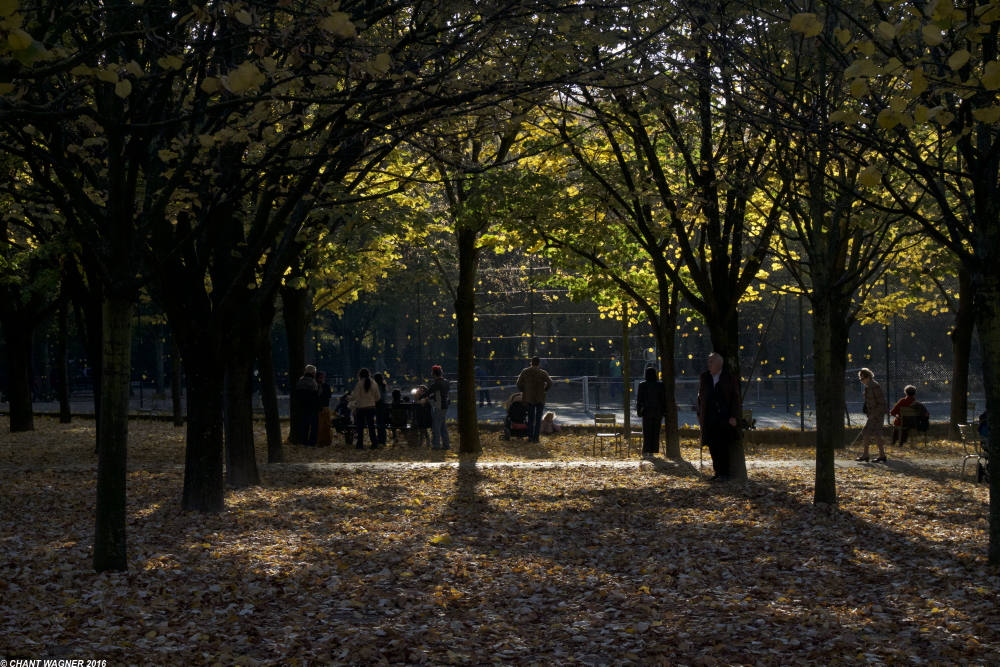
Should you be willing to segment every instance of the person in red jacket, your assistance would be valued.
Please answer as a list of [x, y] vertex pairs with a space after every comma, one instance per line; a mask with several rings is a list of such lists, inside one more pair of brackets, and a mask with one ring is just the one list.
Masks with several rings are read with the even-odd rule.
[[898, 427], [902, 425], [905, 427], [899, 430], [893, 429], [892, 443], [895, 444], [898, 432], [899, 444], [902, 445], [906, 444], [909, 429], [902, 424], [901, 412], [901, 408], [910, 407], [916, 402], [916, 387], [909, 385], [904, 388], [904, 397], [898, 401], [890, 411], [890, 415], [895, 417], [893, 425]]

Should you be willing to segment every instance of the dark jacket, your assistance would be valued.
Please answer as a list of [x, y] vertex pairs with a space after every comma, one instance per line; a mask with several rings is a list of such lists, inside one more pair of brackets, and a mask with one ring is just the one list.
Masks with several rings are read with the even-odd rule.
[[297, 382], [295, 386], [295, 391], [296, 397], [303, 414], [307, 414], [311, 412], [317, 412], [321, 409], [320, 402], [320, 398], [319, 387], [314, 378], [309, 376], [303, 375]]
[[[720, 375], [719, 383], [723, 396], [723, 401], [727, 407], [723, 416], [727, 422], [731, 418], [736, 420], [738, 425], [742, 417], [742, 406], [738, 380], [727, 370], [723, 369]], [[709, 401], [709, 396], [713, 388], [713, 379], [711, 373], [704, 371], [700, 377], [700, 385], [698, 397], [698, 414], [699, 424], [704, 426], [707, 420]]]
[[319, 408], [329, 408], [331, 397], [333, 392], [331, 386], [325, 382], [319, 385]]
[[428, 391], [427, 395], [430, 400], [431, 405], [436, 408], [447, 409], [449, 402], [450, 382], [441, 377], [436, 377], [428, 387]]
[[639, 384], [636, 400], [636, 405], [637, 411], [640, 415], [645, 411], [665, 413], [667, 408], [665, 386], [662, 381], [644, 381]]
[[540, 404], [545, 404], [545, 394], [551, 389], [553, 385], [552, 381], [546, 371], [537, 366], [530, 366], [522, 371], [519, 376], [516, 383], [517, 388], [522, 392], [522, 399], [525, 403]]

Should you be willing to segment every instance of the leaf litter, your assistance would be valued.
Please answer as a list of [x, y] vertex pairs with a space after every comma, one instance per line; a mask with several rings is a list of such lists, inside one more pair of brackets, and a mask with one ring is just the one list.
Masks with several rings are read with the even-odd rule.
[[89, 570], [94, 508], [93, 423], [58, 424], [43, 419], [33, 434], [5, 434], [0, 450], [3, 475], [0, 550], [5, 574], [0, 580], [0, 656], [104, 659], [122, 665], [746, 665], [997, 664], [1000, 660], [1000, 622], [996, 617], [998, 574], [985, 566], [988, 490], [956, 479], [951, 468], [857, 468], [838, 471], [840, 508], [812, 507], [812, 471], [805, 468], [754, 469], [750, 484], [706, 485], [693, 467], [620, 469], [608, 466], [537, 469], [475, 467], [383, 471], [266, 467], [262, 487], [229, 491], [225, 514], [201, 515], [181, 511], [183, 428], [133, 425], [129, 482], [129, 573], [99, 575]]

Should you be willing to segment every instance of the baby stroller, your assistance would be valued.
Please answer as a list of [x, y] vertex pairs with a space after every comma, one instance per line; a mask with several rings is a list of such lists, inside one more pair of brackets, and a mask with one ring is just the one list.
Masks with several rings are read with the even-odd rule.
[[526, 407], [522, 399], [522, 393], [517, 393], [510, 396], [506, 403], [506, 412], [504, 424], [504, 428], [501, 439], [510, 441], [512, 437], [523, 438], [528, 437], [529, 433], [527, 422], [527, 414]]

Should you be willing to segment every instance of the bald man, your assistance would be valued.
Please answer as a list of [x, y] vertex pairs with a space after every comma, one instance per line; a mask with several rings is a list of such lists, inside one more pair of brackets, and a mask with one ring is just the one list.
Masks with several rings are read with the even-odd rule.
[[741, 401], [738, 379], [724, 368], [724, 358], [714, 351], [708, 358], [708, 371], [701, 373], [698, 400], [698, 418], [702, 434], [702, 441], [709, 449], [715, 472], [714, 481], [728, 481], [730, 477], [730, 453], [738, 434], [737, 425], [741, 416]]

